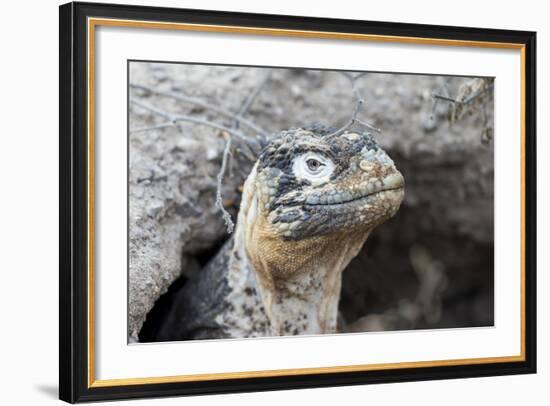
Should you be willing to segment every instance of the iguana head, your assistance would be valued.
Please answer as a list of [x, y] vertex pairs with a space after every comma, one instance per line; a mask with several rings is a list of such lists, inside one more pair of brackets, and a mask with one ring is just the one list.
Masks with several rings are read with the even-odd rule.
[[353, 132], [333, 133], [323, 129], [293, 129], [282, 132], [265, 147], [245, 184], [237, 228], [237, 242], [243, 243], [247, 258], [256, 277], [262, 300], [274, 334], [298, 334], [336, 331], [337, 309], [340, 292], [342, 271], [361, 248], [372, 229], [395, 214], [404, 196], [404, 178], [370, 134]]
[[296, 240], [334, 233], [371, 229], [395, 214], [399, 207], [404, 194], [404, 179], [391, 160], [370, 134], [350, 132], [330, 136], [326, 130], [314, 130], [295, 129], [284, 131], [265, 148], [258, 162], [255, 188], [258, 192], [258, 214], [264, 217], [274, 232], [285, 239]]

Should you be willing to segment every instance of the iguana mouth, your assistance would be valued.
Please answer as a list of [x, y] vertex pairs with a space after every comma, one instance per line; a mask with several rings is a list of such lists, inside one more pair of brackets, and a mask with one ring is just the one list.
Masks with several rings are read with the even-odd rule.
[[383, 192], [402, 189], [404, 188], [404, 177], [399, 173], [393, 173], [382, 179], [373, 179], [362, 183], [351, 189], [339, 191], [321, 192], [315, 192], [311, 193], [306, 197], [305, 206], [334, 206], [353, 203], [373, 196]]
[[350, 204], [363, 201], [374, 196], [385, 192], [394, 191], [404, 190], [404, 186], [399, 186], [397, 187], [388, 188], [375, 191], [353, 198], [349, 200], [343, 200], [339, 202], [328, 203], [308, 203], [306, 200], [305, 206], [311, 207], [312, 206], [320, 206], [324, 207], [339, 206]]

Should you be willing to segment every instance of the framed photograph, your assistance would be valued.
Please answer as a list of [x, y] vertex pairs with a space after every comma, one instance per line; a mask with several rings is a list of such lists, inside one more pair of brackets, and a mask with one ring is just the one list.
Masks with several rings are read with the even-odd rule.
[[536, 34], [532, 32], [83, 3], [70, 3], [60, 7], [60, 398], [69, 402], [299, 388], [529, 373], [536, 372], [536, 241], [535, 80]]

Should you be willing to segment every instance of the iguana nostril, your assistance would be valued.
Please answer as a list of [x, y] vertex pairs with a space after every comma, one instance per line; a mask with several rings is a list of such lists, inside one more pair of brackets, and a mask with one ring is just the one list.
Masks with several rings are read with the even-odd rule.
[[359, 165], [362, 170], [364, 171], [368, 171], [372, 169], [372, 163], [371, 163], [366, 160], [361, 160]]

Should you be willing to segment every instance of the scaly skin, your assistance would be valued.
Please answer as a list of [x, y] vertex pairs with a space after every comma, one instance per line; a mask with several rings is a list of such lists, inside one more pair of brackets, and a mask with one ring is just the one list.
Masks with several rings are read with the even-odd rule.
[[222, 251], [200, 274], [196, 280], [190, 280], [179, 294], [179, 298], [159, 336], [158, 340], [174, 340], [204, 338], [245, 337], [298, 334], [336, 333], [342, 271], [360, 250], [371, 231], [396, 213], [404, 196], [404, 180], [392, 161], [369, 134], [345, 133], [331, 136], [325, 128], [284, 130], [264, 149], [245, 183], [235, 234]]

